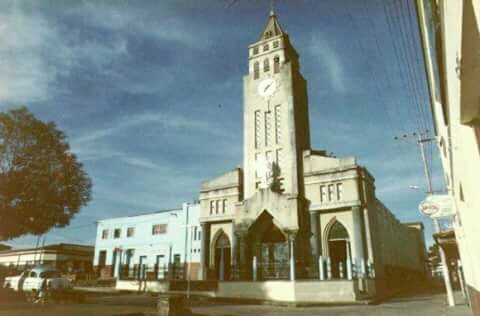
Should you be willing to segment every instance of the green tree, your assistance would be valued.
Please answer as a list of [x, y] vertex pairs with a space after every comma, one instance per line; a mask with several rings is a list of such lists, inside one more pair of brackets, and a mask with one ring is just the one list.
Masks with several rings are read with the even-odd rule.
[[26, 234], [41, 235], [53, 227], [63, 227], [69, 224], [75, 214], [91, 200], [91, 181], [74, 154], [71, 153], [64, 133], [56, 128], [53, 122], [44, 123], [37, 118], [25, 107], [0, 114], [0, 240], [6, 240]]

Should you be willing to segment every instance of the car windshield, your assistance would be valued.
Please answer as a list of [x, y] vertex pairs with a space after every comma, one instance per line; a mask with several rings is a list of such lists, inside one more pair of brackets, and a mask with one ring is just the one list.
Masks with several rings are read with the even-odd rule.
[[60, 273], [59, 272], [54, 270], [49, 270], [51, 271], [45, 271], [41, 273], [40, 272], [40, 277], [43, 278], [56, 278], [60, 277]]

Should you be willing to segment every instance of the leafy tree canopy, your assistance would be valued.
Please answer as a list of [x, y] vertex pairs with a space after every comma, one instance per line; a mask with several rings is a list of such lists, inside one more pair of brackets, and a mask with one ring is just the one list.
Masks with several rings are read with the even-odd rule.
[[38, 235], [43, 234], [53, 227], [65, 227], [77, 212], [91, 200], [91, 181], [74, 154], [71, 153], [64, 133], [56, 128], [53, 122], [44, 123], [36, 118], [25, 107], [0, 114], [0, 240], [11, 239], [28, 233]]

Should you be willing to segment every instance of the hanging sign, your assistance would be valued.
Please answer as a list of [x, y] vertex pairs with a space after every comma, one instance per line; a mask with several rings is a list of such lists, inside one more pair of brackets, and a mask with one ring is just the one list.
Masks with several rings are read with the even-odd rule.
[[448, 195], [430, 195], [424, 200], [419, 204], [419, 211], [423, 214], [432, 218], [436, 218], [449, 217], [455, 215], [453, 208], [452, 198]]

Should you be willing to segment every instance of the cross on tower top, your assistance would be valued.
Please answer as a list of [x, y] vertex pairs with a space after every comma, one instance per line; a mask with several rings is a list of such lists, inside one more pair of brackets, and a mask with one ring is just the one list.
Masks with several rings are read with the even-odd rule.
[[270, 16], [274, 16], [275, 14], [275, 0], [270, 0]]

